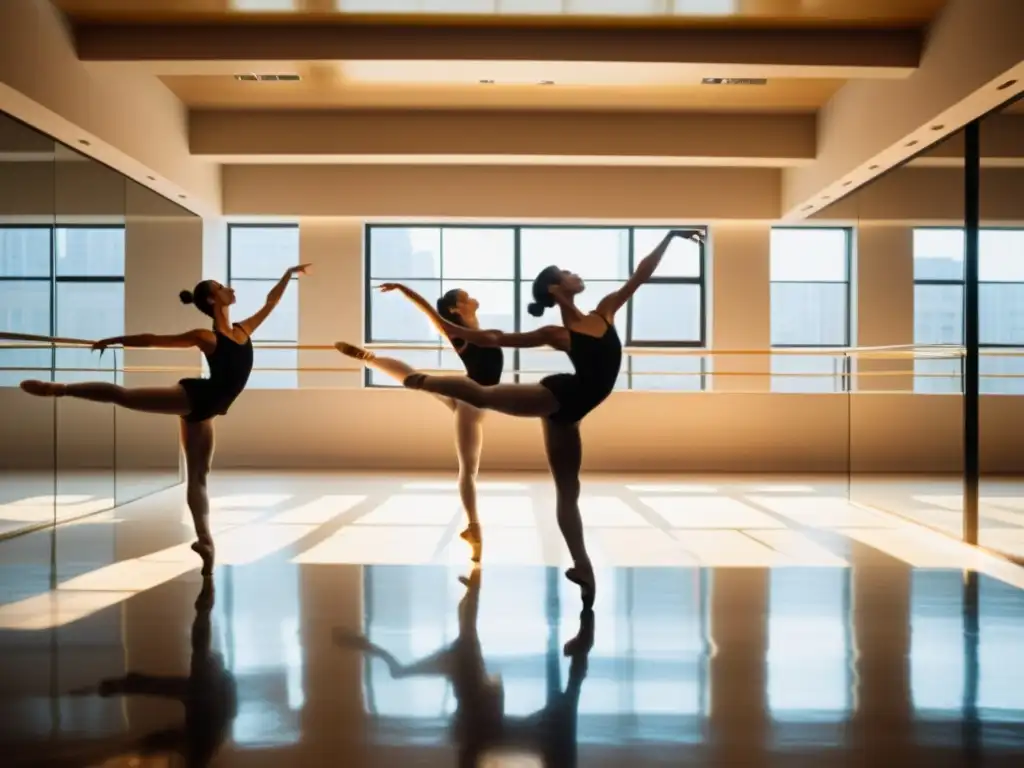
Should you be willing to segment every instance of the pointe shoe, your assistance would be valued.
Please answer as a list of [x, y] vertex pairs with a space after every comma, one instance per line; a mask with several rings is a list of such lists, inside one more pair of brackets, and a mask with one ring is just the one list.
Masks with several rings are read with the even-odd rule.
[[482, 540], [479, 525], [470, 525], [460, 533], [460, 538], [470, 546], [471, 550], [471, 561], [475, 563], [479, 563], [482, 556]]
[[38, 380], [27, 380], [20, 383], [20, 388], [25, 392], [31, 395], [41, 397], [57, 397], [64, 395], [64, 385], [50, 382], [46, 382]]
[[214, 564], [214, 547], [210, 544], [203, 544], [197, 541], [192, 544], [190, 548], [200, 556], [203, 562], [201, 574], [205, 579], [212, 575]]
[[372, 352], [348, 343], [339, 341], [335, 343], [335, 347], [341, 354], [358, 360], [365, 361], [371, 360], [374, 356]]
[[596, 596], [596, 588], [595, 579], [592, 568], [582, 568], [573, 566], [565, 571], [565, 577], [570, 581], [579, 586], [581, 590], [581, 596], [584, 608], [587, 611], [592, 610]]

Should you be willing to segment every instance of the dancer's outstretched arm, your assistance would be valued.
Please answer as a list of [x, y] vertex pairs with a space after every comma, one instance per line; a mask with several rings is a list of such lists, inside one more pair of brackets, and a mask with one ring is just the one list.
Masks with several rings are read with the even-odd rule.
[[472, 329], [452, 323], [438, 314], [423, 297], [405, 286], [397, 283], [386, 283], [379, 286], [382, 292], [399, 290], [430, 317], [437, 330], [450, 339], [461, 339], [477, 346], [488, 347], [527, 348], [550, 346], [563, 350], [568, 348], [568, 334], [562, 326], [546, 326], [526, 333], [509, 333], [499, 330]]
[[216, 344], [216, 337], [211, 331], [204, 329], [195, 329], [184, 333], [173, 335], [141, 334], [112, 337], [96, 341], [92, 346], [92, 350], [102, 352], [110, 346], [120, 346], [128, 348], [147, 348], [151, 347], [168, 348], [198, 348], [205, 352], [212, 352]]
[[663, 239], [647, 256], [642, 259], [626, 283], [622, 287], [611, 293], [599, 302], [596, 312], [606, 318], [610, 320], [616, 313], [633, 295], [640, 287], [651, 279], [673, 239], [677, 238], [688, 239], [698, 243], [702, 241], [704, 235], [702, 230], [692, 229], [670, 230]]
[[267, 295], [266, 301], [263, 307], [250, 317], [238, 323], [250, 337], [255, 332], [277, 306], [290, 283], [293, 276], [306, 274], [306, 270], [311, 265], [307, 263], [295, 266], [288, 269]]

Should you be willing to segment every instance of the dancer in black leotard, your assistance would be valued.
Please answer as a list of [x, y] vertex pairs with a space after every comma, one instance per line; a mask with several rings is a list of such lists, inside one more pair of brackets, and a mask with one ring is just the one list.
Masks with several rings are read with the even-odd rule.
[[213, 330], [198, 329], [177, 335], [143, 334], [109, 338], [95, 342], [93, 349], [102, 352], [109, 346], [181, 348], [196, 347], [202, 351], [208, 363], [210, 376], [204, 379], [184, 379], [172, 387], [128, 388], [109, 383], [89, 382], [67, 384], [30, 380], [21, 382], [21, 388], [29, 394], [45, 397], [71, 397], [114, 404], [137, 411], [180, 416], [181, 420], [181, 441], [185, 457], [187, 480], [187, 502], [193, 518], [197, 540], [191, 547], [202, 558], [204, 576], [213, 571], [214, 545], [209, 526], [209, 504], [206, 487], [214, 450], [214, 417], [225, 414], [245, 387], [253, 365], [251, 336], [277, 305], [294, 276], [305, 274], [308, 264], [290, 268], [269, 293], [263, 307], [247, 320], [232, 324], [229, 318], [229, 307], [235, 303], [235, 291], [213, 280], [202, 281], [191, 291], [182, 291], [179, 296], [182, 303], [193, 305], [213, 320]]
[[[558, 522], [574, 564], [565, 575], [581, 587], [585, 607], [594, 602], [595, 588], [593, 569], [585, 546], [578, 504], [582, 450], [578, 426], [580, 420], [601, 403], [612, 392], [621, 364], [621, 343], [613, 323], [614, 315], [652, 275], [675, 237], [701, 241], [702, 230], [673, 230], [642, 260], [624, 286], [601, 299], [594, 312], [583, 313], [574, 305], [574, 297], [585, 289], [581, 277], [554, 265], [541, 271], [533, 283], [534, 302], [527, 309], [535, 316], [541, 316], [545, 309], [558, 305], [564, 326], [546, 326], [527, 333], [506, 333], [494, 330], [483, 331], [446, 324], [447, 334], [481, 347], [529, 347], [550, 346], [568, 353], [576, 373], [550, 375], [537, 384], [500, 384], [486, 388], [466, 377], [425, 375], [401, 361], [388, 359], [387, 364], [393, 377], [404, 376], [403, 385], [510, 415], [544, 418], [545, 449], [556, 486]], [[357, 359], [366, 360], [367, 351], [341, 343], [338, 350]], [[375, 365], [382, 367], [385, 359], [375, 356]]]
[[[428, 316], [438, 332], [445, 336], [459, 355], [470, 379], [482, 386], [492, 386], [500, 383], [503, 370], [503, 353], [500, 347], [482, 347], [452, 336], [447, 331], [446, 324], [472, 329], [480, 329], [476, 314], [480, 303], [461, 289], [451, 289], [436, 301], [436, 309], [419, 294], [403, 285], [395, 283], [384, 283], [378, 287], [383, 292], [399, 291]], [[455, 414], [456, 434], [456, 448], [459, 464], [458, 489], [467, 517], [467, 527], [459, 536], [471, 546], [473, 562], [479, 561], [482, 550], [482, 536], [477, 513], [476, 484], [482, 446], [482, 425], [485, 411], [463, 402], [446, 397], [439, 397]], [[388, 358], [379, 358], [367, 351], [354, 349], [340, 342], [336, 347], [344, 353], [358, 357], [369, 366], [391, 375], [400, 382], [404, 381], [408, 371], [393, 368]]]

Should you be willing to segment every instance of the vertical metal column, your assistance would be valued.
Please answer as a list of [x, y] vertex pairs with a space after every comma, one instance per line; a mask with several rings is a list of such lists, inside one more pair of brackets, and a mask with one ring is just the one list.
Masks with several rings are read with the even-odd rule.
[[963, 540], [970, 544], [978, 544], [980, 471], [979, 462], [979, 235], [980, 213], [979, 197], [980, 175], [980, 121], [974, 120], [965, 127], [964, 176], [965, 205], [964, 304], [964, 339], [965, 347], [964, 370], [964, 464], [963, 487], [964, 508], [963, 521]]

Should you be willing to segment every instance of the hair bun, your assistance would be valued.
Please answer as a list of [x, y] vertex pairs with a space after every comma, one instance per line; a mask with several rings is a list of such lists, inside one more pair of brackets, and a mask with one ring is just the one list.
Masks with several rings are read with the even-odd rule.
[[186, 290], [182, 290], [179, 294], [179, 298], [182, 304], [186, 304], [186, 305], [194, 303], [194, 297], [193, 292]]
[[532, 302], [527, 306], [527, 310], [529, 314], [535, 317], [541, 317], [545, 311], [545, 307], [541, 304], [537, 302]]

